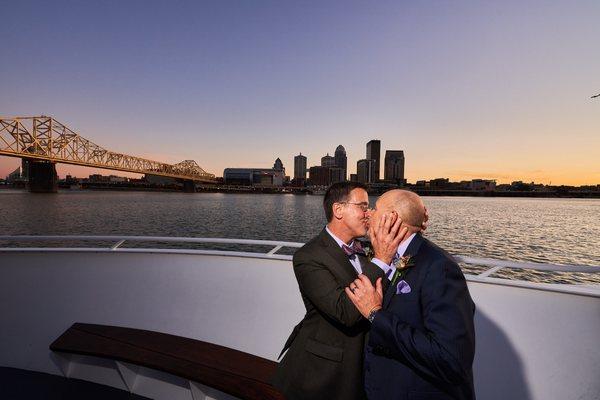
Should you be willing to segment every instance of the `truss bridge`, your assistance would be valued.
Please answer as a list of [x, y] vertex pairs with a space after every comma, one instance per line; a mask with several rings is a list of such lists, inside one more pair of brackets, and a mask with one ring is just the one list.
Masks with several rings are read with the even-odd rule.
[[[45, 116], [28, 117], [0, 118], [0, 155], [18, 157], [28, 160], [30, 165], [29, 175], [31, 191], [54, 192], [56, 184], [48, 181], [57, 180], [55, 169], [55, 163], [61, 163], [143, 174], [155, 175], [174, 178], [184, 181], [184, 186], [193, 187], [194, 182], [210, 183], [215, 181], [215, 174], [208, 173], [192, 160], [186, 160], [176, 164], [170, 164], [115, 152], [106, 149], [81, 136], [53, 118]], [[49, 183], [50, 190], [46, 187]]]

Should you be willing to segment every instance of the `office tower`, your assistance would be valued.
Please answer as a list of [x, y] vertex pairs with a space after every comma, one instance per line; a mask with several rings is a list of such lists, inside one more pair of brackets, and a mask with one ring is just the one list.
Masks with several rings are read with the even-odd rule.
[[347, 172], [347, 158], [345, 148], [341, 145], [340, 145], [336, 148], [334, 156], [335, 160], [335, 166], [342, 169], [343, 171], [342, 180], [340, 181], [344, 181], [346, 180]]
[[307, 158], [308, 157], [304, 156], [300, 153], [300, 154], [294, 157], [294, 179], [306, 179], [307, 162]]
[[380, 177], [380, 154], [381, 144], [380, 140], [372, 140], [367, 143], [366, 148], [366, 160], [374, 160], [374, 182], [379, 181]]
[[341, 168], [337, 167], [331, 167], [329, 168], [330, 174], [329, 173], [330, 178], [329, 183], [331, 184], [345, 181], [345, 170]]
[[330, 183], [330, 167], [314, 166], [309, 168], [309, 184], [316, 186], [328, 186]]
[[324, 167], [335, 167], [335, 158], [327, 153], [327, 155], [322, 157], [321, 160], [321, 166]]
[[404, 154], [402, 150], [387, 150], [385, 154], [384, 169], [384, 178], [386, 182], [391, 183], [395, 183], [400, 185], [404, 185], [404, 173], [405, 159]]
[[375, 170], [375, 160], [363, 159], [357, 162], [357, 181], [361, 183], [374, 183], [375, 181], [374, 168]]
[[274, 171], [285, 171], [285, 169], [281, 160], [279, 159], [281, 158], [277, 158], [275, 161], [273, 168]]

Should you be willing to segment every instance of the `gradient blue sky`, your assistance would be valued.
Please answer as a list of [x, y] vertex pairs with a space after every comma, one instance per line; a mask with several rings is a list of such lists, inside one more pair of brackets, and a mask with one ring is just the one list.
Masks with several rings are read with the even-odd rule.
[[[369, 139], [381, 139], [383, 149], [403, 149], [406, 154], [406, 175], [409, 181], [447, 176], [452, 179], [490, 178], [505, 182], [519, 179], [554, 184], [600, 184], [600, 99], [589, 99], [600, 90], [600, 1], [435, 1], [423, 2], [233, 1], [197, 2], [167, 1], [1, 1], [0, 116], [49, 114], [92, 141], [111, 150], [173, 163], [190, 158], [220, 177], [225, 167], [270, 166], [280, 156], [289, 174], [293, 174], [293, 156], [302, 151], [312, 166], [340, 143], [347, 149], [350, 173], [354, 171]], [[19, 159], [0, 157], [0, 177], [18, 166]], [[89, 175], [93, 170], [60, 165], [59, 174]]]

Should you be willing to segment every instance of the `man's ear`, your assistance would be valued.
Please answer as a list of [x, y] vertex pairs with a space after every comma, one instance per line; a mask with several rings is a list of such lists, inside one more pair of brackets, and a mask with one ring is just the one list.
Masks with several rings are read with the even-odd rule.
[[340, 203], [333, 203], [332, 207], [333, 215], [334, 218], [339, 220], [342, 218], [343, 212], [343, 207], [344, 205]]

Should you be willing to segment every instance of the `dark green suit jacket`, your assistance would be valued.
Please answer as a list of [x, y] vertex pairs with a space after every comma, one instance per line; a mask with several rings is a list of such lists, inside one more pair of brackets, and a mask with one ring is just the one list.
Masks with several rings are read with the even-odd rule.
[[[361, 315], [347, 296], [344, 290], [358, 275], [347, 256], [332, 237], [324, 229], [321, 233], [296, 252], [293, 258], [294, 271], [306, 309], [306, 313], [303, 319], [295, 328], [284, 347], [289, 349], [279, 365], [273, 383], [288, 399], [342, 399], [346, 400], [365, 399], [363, 384], [363, 354], [366, 334], [370, 325]], [[359, 256], [363, 272], [374, 284], [377, 278], [384, 276], [382, 270], [363, 256]]]

